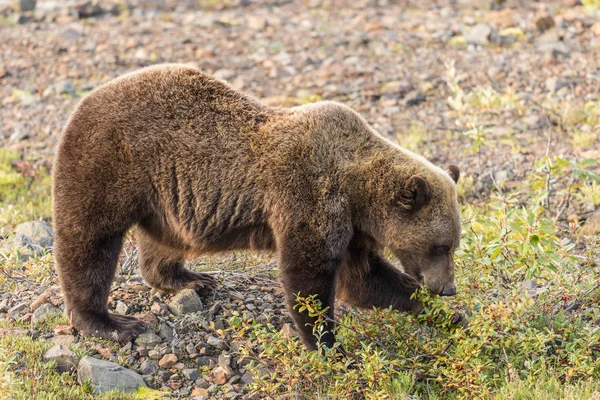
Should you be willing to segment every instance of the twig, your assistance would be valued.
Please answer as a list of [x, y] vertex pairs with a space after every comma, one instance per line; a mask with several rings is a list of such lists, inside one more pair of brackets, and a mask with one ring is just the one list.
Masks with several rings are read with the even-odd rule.
[[[551, 203], [550, 201], [552, 192], [550, 191], [552, 190], [550, 182], [551, 180], [551, 167], [550, 163], [548, 159], [546, 159], [547, 171], [547, 178], [546, 185], [548, 194], [546, 203], [549, 213], [551, 210]], [[552, 143], [552, 131], [551, 126], [548, 131], [548, 139], [546, 151], [545, 156], [548, 157]]]
[[600, 287], [599, 283], [585, 293], [577, 300], [572, 303], [572, 304], [565, 308], [565, 311], [569, 312], [573, 311], [579, 307], [580, 305], [581, 300], [582, 300]]
[[137, 258], [138, 251], [135, 247], [131, 253], [131, 254], [127, 255], [126, 259], [122, 266], [120, 270], [121, 274], [129, 274], [133, 273], [136, 267], [138, 262], [138, 256]]
[[553, 114], [557, 119], [558, 117], [558, 123], [560, 128], [562, 132], [566, 132], [566, 130], [563, 124], [563, 120], [561, 115], [559, 113], [552, 109], [546, 107], [541, 104], [533, 99], [529, 99], [532, 103], [548, 113]]

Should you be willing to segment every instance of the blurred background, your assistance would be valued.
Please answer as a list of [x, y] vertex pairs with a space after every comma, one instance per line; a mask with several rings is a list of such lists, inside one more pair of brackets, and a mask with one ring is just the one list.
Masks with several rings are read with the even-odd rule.
[[177, 1], [86, 1], [0, 0], [0, 144], [17, 149], [29, 148], [50, 157], [61, 130], [79, 98], [97, 86], [125, 72], [156, 63], [173, 62], [191, 64], [272, 105], [291, 106], [319, 100], [337, 100], [358, 110], [379, 132], [397, 138], [401, 144], [442, 165], [453, 161], [475, 178], [476, 194], [498, 182], [509, 185], [531, 167], [533, 160], [550, 150], [598, 158], [598, 116], [588, 117], [597, 108], [600, 83], [600, 24], [595, 0], [516, 1], [486, 0], [411, 1], [377, 0], [348, 1], [324, 0], [297, 1], [219, 0]]

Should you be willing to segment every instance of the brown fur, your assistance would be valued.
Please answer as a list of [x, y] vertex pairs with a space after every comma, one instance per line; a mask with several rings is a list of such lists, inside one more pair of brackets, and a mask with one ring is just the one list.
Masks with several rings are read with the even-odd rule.
[[[184, 258], [202, 253], [246, 248], [276, 250], [287, 301], [304, 343], [313, 350], [317, 343], [308, 325], [314, 321], [307, 315], [293, 310], [294, 294], [316, 294], [332, 315], [335, 297], [359, 307], [392, 306], [402, 310], [417, 310], [420, 305], [409, 297], [421, 283], [442, 294], [454, 285], [452, 254], [459, 241], [460, 228], [454, 183], [449, 174], [416, 155], [392, 144], [371, 129], [357, 113], [340, 104], [325, 102], [287, 109], [268, 107], [193, 68], [177, 65], [149, 67], [107, 83], [82, 100], [63, 133], [56, 157], [53, 188], [56, 235], [55, 257], [62, 287], [73, 326], [85, 334], [127, 341], [143, 328], [137, 319], [107, 313], [107, 299], [125, 232], [136, 223], [139, 227], [140, 266], [144, 279], [155, 288], [173, 293], [190, 286], [200, 292], [212, 289], [216, 282], [208, 274], [196, 273], [183, 268]], [[382, 257], [383, 247], [388, 247], [398, 256], [406, 273], [399, 271]], [[322, 340], [329, 345], [333, 343], [332, 325]], [[449, 172], [458, 180], [458, 169], [452, 167]]]

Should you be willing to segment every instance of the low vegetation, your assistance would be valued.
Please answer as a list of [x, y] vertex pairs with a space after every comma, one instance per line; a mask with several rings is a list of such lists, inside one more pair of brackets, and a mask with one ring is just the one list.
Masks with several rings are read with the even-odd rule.
[[[260, 325], [236, 317], [229, 322], [239, 335], [256, 340], [259, 346], [245, 348], [246, 354], [255, 360], [256, 373], [263, 375], [256, 383], [256, 389], [273, 395], [286, 392], [291, 388], [305, 395], [317, 394], [319, 398], [350, 396], [373, 398], [475, 398], [572, 399], [597, 398], [600, 394], [600, 311], [597, 306], [600, 301], [598, 258], [600, 250], [600, 238], [579, 236], [577, 223], [562, 223], [551, 217], [547, 192], [527, 192], [527, 188], [535, 189], [544, 172], [543, 168], [531, 175], [522, 188], [508, 193], [495, 195], [483, 205], [463, 207], [463, 238], [457, 257], [459, 295], [449, 300], [429, 296], [426, 291], [417, 294], [426, 304], [424, 311], [417, 316], [408, 316], [389, 310], [360, 311], [350, 308], [341, 315], [338, 330], [339, 344], [352, 355], [344, 357], [335, 349], [322, 349], [321, 354], [307, 354], [296, 339], [284, 335], [267, 324]], [[575, 163], [553, 158], [539, 162], [564, 166], [560, 173], [565, 176], [578, 176], [576, 193], [582, 193], [599, 178], [587, 169], [593, 161]], [[299, 299], [301, 306], [324, 318], [323, 310], [314, 298]], [[466, 316], [466, 324], [456, 323], [456, 312]], [[517, 199], [524, 193], [531, 193], [523, 203]]]

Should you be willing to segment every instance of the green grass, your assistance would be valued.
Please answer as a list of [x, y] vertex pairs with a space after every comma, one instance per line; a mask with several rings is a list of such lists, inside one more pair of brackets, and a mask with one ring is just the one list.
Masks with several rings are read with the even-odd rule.
[[42, 167], [35, 168], [30, 161], [21, 162], [21, 171], [13, 165], [22, 161], [20, 153], [9, 149], [0, 149], [0, 236], [5, 236], [12, 232], [15, 226], [22, 222], [42, 218], [49, 218], [51, 214], [51, 177], [48, 171]]

